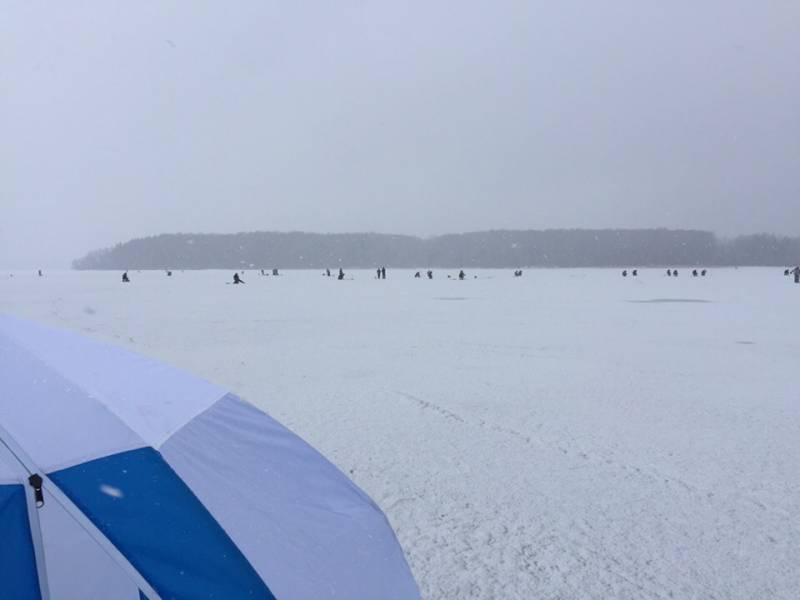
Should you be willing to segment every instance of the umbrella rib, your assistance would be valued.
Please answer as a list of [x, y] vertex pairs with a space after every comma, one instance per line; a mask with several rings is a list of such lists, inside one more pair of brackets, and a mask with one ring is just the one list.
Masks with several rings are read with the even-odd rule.
[[[15, 460], [29, 475], [38, 474], [42, 477], [42, 487], [47, 490], [52, 497], [102, 549], [129, 577], [142, 593], [150, 600], [162, 600], [160, 596], [144, 577], [89, 518], [74, 504], [42, 470], [38, 469], [36, 465], [5, 428], [0, 425], [0, 442], [7, 450]], [[44, 567], [43, 544], [37, 553], [37, 570], [41, 553], [42, 567]], [[43, 600], [47, 600], [50, 594], [46, 584], [42, 590]], [[34, 540], [35, 551], [37, 542], [42, 545], [41, 534], [41, 529], [38, 533], [39, 540]], [[30, 496], [27, 484], [25, 484], [26, 497]], [[35, 519], [38, 525], [38, 514]]]

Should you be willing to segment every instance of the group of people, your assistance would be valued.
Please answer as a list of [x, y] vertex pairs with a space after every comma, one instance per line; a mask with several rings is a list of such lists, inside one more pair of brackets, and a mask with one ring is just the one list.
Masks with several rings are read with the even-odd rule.
[[[693, 269], [692, 274], [693, 277], [697, 277], [700, 276], [705, 277], [707, 274], [707, 269], [702, 269], [699, 273], [697, 269]], [[671, 270], [667, 269], [667, 276], [678, 277], [680, 272], [676, 269]]]
[[[692, 276], [695, 277], [701, 276], [703, 277], [707, 276], [708, 270], [703, 268], [700, 272], [696, 269], [692, 269]], [[679, 277], [679, 269], [667, 269], [666, 274], [669, 277]], [[631, 274], [634, 278], [638, 276], [638, 269], [632, 269]], [[626, 269], [621, 272], [623, 277], [628, 277], [628, 270]]]
[[[788, 276], [793, 275], [794, 282], [800, 284], [800, 266], [792, 268], [786, 268], [784, 271], [784, 276]], [[701, 270], [692, 269], [692, 277], [706, 277], [709, 272], [705, 268]], [[381, 267], [376, 270], [376, 278], [386, 280], [386, 267]], [[233, 275], [233, 284], [243, 284], [246, 282], [242, 279], [239, 271]], [[669, 277], [679, 277], [679, 269], [667, 269], [666, 274]], [[127, 270], [122, 275], [122, 282], [125, 283], [131, 282]], [[337, 279], [341, 280], [345, 279], [345, 274], [342, 268], [339, 268]], [[460, 270], [457, 276], [458, 280], [464, 280], [466, 277], [464, 270]], [[427, 279], [431, 280], [435, 277], [432, 270], [426, 270]], [[521, 277], [524, 272], [520, 269], [514, 271], [514, 277]], [[638, 269], [633, 269], [629, 272], [632, 277], [638, 277]], [[413, 278], [419, 279], [423, 276], [420, 271], [416, 271]], [[623, 277], [628, 277], [629, 273], [628, 269], [624, 269], [621, 273]], [[326, 269], [324, 275], [328, 277], [332, 276], [331, 269]], [[278, 269], [272, 269], [272, 275], [276, 276], [280, 275]], [[263, 268], [259, 271], [263, 277], [268, 275]], [[172, 277], [172, 271], [166, 270], [166, 276]], [[38, 276], [43, 276], [42, 270], [38, 270]], [[450, 280], [453, 277], [448, 274]], [[243, 270], [241, 274], [245, 274]]]

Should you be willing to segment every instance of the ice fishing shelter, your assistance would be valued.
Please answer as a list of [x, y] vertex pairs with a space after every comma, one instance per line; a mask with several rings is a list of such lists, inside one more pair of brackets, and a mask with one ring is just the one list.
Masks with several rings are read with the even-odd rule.
[[192, 599], [366, 600], [419, 599], [419, 592], [394, 534], [380, 509], [354, 484], [310, 446], [258, 409], [220, 388], [149, 359], [66, 332], [52, 330], [27, 321], [0, 315], [0, 598], [85, 600]]

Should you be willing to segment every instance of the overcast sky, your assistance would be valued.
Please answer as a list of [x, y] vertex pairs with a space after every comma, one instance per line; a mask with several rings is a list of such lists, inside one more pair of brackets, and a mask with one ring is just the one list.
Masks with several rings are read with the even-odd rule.
[[726, 235], [762, 231], [800, 235], [800, 2], [760, 0], [452, 1], [182, 1], [68, 2], [5, 0], [0, 18], [0, 267], [64, 266], [87, 250], [161, 232], [232, 232], [245, 230], [374, 231], [425, 235], [496, 228], [645, 227], [704, 228]]

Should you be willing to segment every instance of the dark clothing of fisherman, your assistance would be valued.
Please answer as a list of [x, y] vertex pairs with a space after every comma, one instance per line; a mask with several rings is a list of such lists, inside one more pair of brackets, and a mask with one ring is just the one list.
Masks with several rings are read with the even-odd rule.
[[241, 284], [245, 283], [240, 277], [239, 273], [235, 273], [233, 277], [233, 283], [236, 284]]
[[127, 272], [124, 272], [122, 275], [122, 282], [128, 282], [130, 281]]

